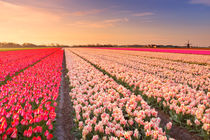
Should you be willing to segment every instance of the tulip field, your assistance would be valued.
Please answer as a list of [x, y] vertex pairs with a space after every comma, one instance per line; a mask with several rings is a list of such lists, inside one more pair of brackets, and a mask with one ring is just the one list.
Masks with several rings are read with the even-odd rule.
[[210, 136], [210, 57], [208, 50], [194, 51], [196, 50], [188, 50], [185, 54], [184, 50], [169, 50], [138, 49], [80, 48], [46, 48], [44, 49], [33, 49], [4, 51], [0, 51], [0, 140], [14, 139], [21, 140], [49, 140], [53, 139], [63, 140], [67, 139], [84, 140], [189, 140], [209, 140]]
[[[183, 54], [131, 51], [107, 49], [79, 48], [73, 48], [71, 49], [66, 49], [66, 54], [67, 68], [70, 70], [68, 74], [72, 88], [70, 95], [75, 111], [75, 121], [77, 125], [78, 131], [83, 139], [155, 139], [203, 139], [208, 140], [210, 131], [210, 69], [209, 65], [210, 55]], [[159, 112], [164, 112], [165, 116], [169, 116], [169, 121], [163, 125], [159, 124], [164, 117], [158, 117]], [[193, 136], [184, 138], [179, 132], [172, 133], [177, 127]]]
[[9, 77], [13, 75], [17, 72], [23, 69], [41, 59], [54, 52], [57, 49], [45, 49], [44, 51], [40, 49], [36, 49], [38, 50], [30, 50], [14, 51], [10, 51], [0, 52], [0, 74], [1, 72], [0, 79], [0, 83], [5, 80], [6, 77]]
[[[5, 76], [9, 75], [11, 79], [7, 81], [2, 85], [0, 87], [0, 136], [2, 140], [11, 139], [31, 139], [35, 140], [48, 139], [53, 139], [53, 127], [56, 116], [55, 109], [57, 105], [58, 92], [61, 78], [60, 76], [62, 67], [63, 51], [59, 49], [47, 49], [45, 50], [26, 50], [17, 52], [0, 52], [0, 60], [1, 80], [4, 80]], [[26, 68], [27, 66], [28, 68], [21, 72], [13, 76], [12, 75], [22, 69]]]

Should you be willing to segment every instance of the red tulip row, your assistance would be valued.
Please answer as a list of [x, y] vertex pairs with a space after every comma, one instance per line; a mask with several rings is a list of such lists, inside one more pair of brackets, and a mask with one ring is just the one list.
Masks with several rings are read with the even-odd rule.
[[52, 50], [52, 48], [48, 49], [50, 48], [46, 49], [32, 49], [24, 50], [8, 51], [1, 51], [0, 54], [0, 64], [2, 63], [6, 63], [14, 61], [19, 59], [23, 59], [28, 56], [32, 56], [36, 54], [41, 52], [42, 51], [47, 51]]
[[[55, 109], [57, 105], [56, 101], [58, 96], [59, 89], [61, 78], [61, 74], [63, 55], [63, 50], [57, 50], [56, 52], [43, 59], [39, 62], [18, 75], [12, 78], [12, 80], [7, 82], [7, 84], [1, 86], [0, 89], [0, 139], [4, 140], [9, 138], [16, 139], [31, 139], [35, 140], [46, 139], [53, 139], [53, 126], [56, 116]], [[44, 53], [45, 55], [56, 50], [50, 49]], [[43, 53], [41, 55], [43, 58]]]
[[40, 49], [34, 50], [36, 49], [31, 50], [15, 51], [0, 52], [0, 84], [2, 80], [3, 82], [7, 76], [11, 76], [22, 69], [23, 69], [36, 62], [44, 57], [45, 57], [54, 52], [58, 49], [56, 48], [52, 49]]

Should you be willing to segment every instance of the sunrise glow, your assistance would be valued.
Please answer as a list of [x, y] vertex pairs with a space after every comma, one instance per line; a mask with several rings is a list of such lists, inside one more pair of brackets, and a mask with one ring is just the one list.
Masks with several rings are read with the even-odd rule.
[[20, 43], [29, 42], [39, 44], [57, 43], [70, 45], [79, 44], [97, 44], [95, 43], [105, 44], [163, 44], [184, 45], [188, 39], [196, 46], [210, 46], [210, 20], [209, 16], [210, 10], [210, 4], [209, 0], [185, 0], [181, 1], [173, 0], [148, 0], [150, 1], [136, 0], [131, 1], [125, 0], [118, 0], [114, 1], [108, 0], [104, 1], [92, 0], [47, 0], [43, 1], [39, 0], [35, 1], [31, 0], [20, 0], [16, 1], [8, 0], [0, 0], [0, 42], [13, 42]]

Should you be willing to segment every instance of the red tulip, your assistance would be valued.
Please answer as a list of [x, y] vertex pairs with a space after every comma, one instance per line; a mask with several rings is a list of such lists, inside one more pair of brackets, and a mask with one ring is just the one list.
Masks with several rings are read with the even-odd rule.
[[7, 135], [5, 133], [2, 137], [2, 140], [7, 140]]
[[50, 134], [48, 130], [46, 130], [44, 134], [46, 137]]
[[53, 129], [53, 125], [49, 125], [48, 129], [51, 130]]
[[51, 140], [53, 137], [52, 133], [51, 135], [50, 133], [47, 137], [47, 140]]
[[34, 128], [33, 131], [35, 133], [41, 133], [42, 131], [42, 127], [40, 126], [38, 126]]
[[5, 130], [7, 127], [7, 122], [5, 118], [3, 116], [0, 120], [1, 124], [0, 125], [0, 134], [2, 134]]
[[24, 131], [24, 136], [29, 137], [31, 137], [33, 132], [32, 131], [32, 127], [30, 125], [29, 129]]
[[23, 125], [28, 125], [28, 121], [23, 119], [21, 121], [22, 126]]
[[57, 104], [55, 101], [53, 104], [56, 108]]
[[16, 120], [13, 120], [11, 124], [12, 124], [12, 127], [14, 127], [18, 125], [19, 124], [19, 120], [15, 119]]
[[9, 135], [13, 132], [13, 128], [9, 127], [6, 132], [7, 135]]
[[13, 138], [17, 138], [17, 130], [18, 129], [14, 128], [12, 133], [10, 137]]
[[54, 112], [50, 112], [49, 116], [50, 118], [50, 119], [54, 120], [56, 117], [56, 113]]
[[41, 140], [41, 137], [39, 136], [37, 137], [33, 137], [32, 140]]
[[51, 125], [51, 119], [49, 119], [46, 123], [46, 125], [49, 125], [47, 126]]

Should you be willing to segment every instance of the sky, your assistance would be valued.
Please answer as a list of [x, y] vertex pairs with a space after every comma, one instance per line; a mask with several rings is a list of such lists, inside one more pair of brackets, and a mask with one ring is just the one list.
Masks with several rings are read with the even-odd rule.
[[189, 39], [193, 46], [210, 46], [210, 0], [0, 0], [0, 42], [7, 42], [45, 44], [56, 43], [69, 45], [90, 44], [140, 44], [185, 45]]

